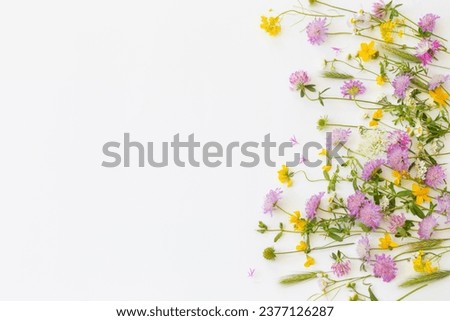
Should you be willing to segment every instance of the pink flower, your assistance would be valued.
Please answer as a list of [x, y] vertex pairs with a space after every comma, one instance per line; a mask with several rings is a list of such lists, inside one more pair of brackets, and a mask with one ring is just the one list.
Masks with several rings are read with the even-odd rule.
[[338, 128], [334, 128], [332, 132], [332, 142], [333, 146], [336, 146], [340, 144], [344, 145], [348, 140], [351, 133], [351, 129], [347, 128], [348, 129]]
[[430, 167], [429, 167], [427, 171], [425, 180], [425, 184], [433, 188], [437, 188], [444, 183], [444, 181], [446, 178], [446, 174], [444, 170], [441, 165], [434, 165]]
[[400, 215], [392, 215], [390, 218], [389, 222], [389, 226], [388, 228], [391, 233], [396, 233], [398, 228], [399, 228], [403, 227], [406, 221], [406, 218], [404, 214], [403, 213]]
[[308, 39], [309, 42], [314, 45], [318, 45], [322, 44], [325, 40], [327, 35], [326, 32], [328, 29], [326, 26], [326, 18], [316, 18], [306, 26], [306, 31]]
[[376, 229], [380, 224], [382, 220], [383, 216], [380, 206], [377, 205], [372, 202], [373, 201], [367, 200], [360, 210], [359, 215], [359, 220], [365, 225], [372, 228], [372, 229]]
[[406, 94], [406, 91], [410, 85], [412, 77], [411, 76], [407, 74], [397, 76], [393, 81], [392, 84], [394, 88], [394, 94], [399, 98], [404, 98]]
[[418, 234], [421, 239], [426, 239], [424, 240], [430, 239], [434, 231], [434, 229], [438, 224], [437, 219], [431, 215], [428, 216], [427, 216], [419, 223], [419, 227]]
[[370, 249], [371, 249], [369, 240], [367, 236], [362, 236], [360, 240], [358, 240], [357, 244], [357, 248], [356, 248], [358, 256], [366, 263], [370, 261]]
[[423, 65], [425, 66], [432, 62], [433, 59], [437, 51], [440, 47], [441, 46], [439, 41], [437, 40], [433, 40], [429, 38], [425, 38], [420, 41], [416, 48], [416, 57], [420, 59]]
[[266, 194], [265, 199], [263, 206], [263, 210], [264, 214], [272, 214], [276, 204], [282, 197], [281, 198], [282, 190], [279, 188], [274, 189], [276, 190], [271, 190]]
[[375, 159], [369, 161], [364, 165], [363, 170], [361, 176], [363, 180], [368, 181], [379, 169], [382, 165], [386, 164], [386, 161], [382, 159]]
[[439, 16], [429, 13], [427, 14], [421, 18], [419, 20], [418, 24], [422, 31], [427, 32], [433, 32], [436, 24], [436, 20], [440, 18]]
[[291, 74], [289, 80], [291, 85], [291, 89], [294, 90], [298, 90], [310, 82], [310, 78], [306, 71], [300, 70], [298, 70], [300, 71], [296, 71]]
[[323, 192], [321, 192], [316, 195], [311, 196], [309, 200], [307, 201], [306, 206], [305, 212], [308, 219], [314, 219], [317, 213], [317, 210], [320, 204], [322, 198], [325, 193]]
[[359, 217], [359, 213], [362, 207], [365, 203], [367, 199], [363, 193], [359, 191], [356, 191], [355, 194], [351, 195], [347, 198], [347, 207], [350, 213], [349, 215], [357, 218]]
[[342, 261], [333, 263], [331, 267], [331, 268], [333, 272], [337, 277], [341, 277], [348, 274], [349, 273], [351, 269], [349, 260], [345, 261]]
[[429, 90], [434, 90], [438, 87], [445, 85], [445, 83], [449, 80], [450, 76], [448, 75], [436, 75], [432, 77], [429, 83]]
[[378, 2], [373, 3], [372, 8], [372, 14], [376, 17], [380, 19], [383, 19], [386, 14], [385, 8], [385, 4], [383, 0], [379, 0]]
[[343, 86], [341, 86], [341, 92], [344, 97], [353, 98], [354, 98], [358, 95], [363, 94], [366, 92], [366, 88], [362, 82], [358, 80], [349, 80], [344, 82]]
[[375, 255], [375, 261], [373, 264], [373, 270], [375, 277], [381, 278], [385, 282], [389, 282], [395, 278], [396, 277], [397, 269], [395, 261], [393, 260], [391, 256], [384, 254], [380, 254], [382, 255]]

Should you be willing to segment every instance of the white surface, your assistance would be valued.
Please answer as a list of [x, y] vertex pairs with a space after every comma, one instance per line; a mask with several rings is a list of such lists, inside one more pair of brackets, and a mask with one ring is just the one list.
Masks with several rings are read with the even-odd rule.
[[[297, 271], [304, 259], [294, 258], [274, 264], [261, 259], [261, 251], [272, 239], [254, 232], [258, 220], [271, 221], [261, 213], [262, 198], [269, 188], [277, 187], [276, 170], [262, 165], [254, 169], [230, 168], [102, 168], [102, 145], [109, 140], [121, 140], [124, 132], [141, 141], [170, 141], [176, 132], [186, 136], [193, 132], [201, 142], [261, 141], [267, 132], [280, 143], [294, 134], [303, 142], [320, 138], [313, 122], [324, 113], [333, 114], [341, 105], [327, 111], [317, 105], [308, 104], [288, 90], [288, 75], [299, 67], [319, 72], [322, 56], [332, 56], [331, 45], [353, 50], [351, 44], [341, 45], [338, 38], [320, 48], [308, 46], [301, 27], [285, 27], [281, 37], [269, 38], [259, 27], [259, 16], [272, 7], [278, 10], [290, 7], [295, 1], [217, 1], [203, 0], [181, 1], [3, 1], [0, 7], [0, 131], [2, 139], [0, 201], [0, 299], [133, 299], [290, 300], [305, 299], [317, 290], [315, 282], [305, 287], [282, 288], [277, 283], [278, 277]], [[284, 194], [288, 198], [296, 198], [296, 206], [302, 209], [304, 200], [313, 191], [309, 184], [297, 182], [295, 187]], [[426, 2], [427, 11], [440, 13], [443, 22], [450, 17], [449, 4], [435, 0]], [[438, 300], [448, 284], [443, 282], [425, 290], [421, 297]], [[425, 12], [413, 11], [422, 1], [405, 1], [405, 9], [416, 19]], [[335, 121], [361, 117], [349, 111], [340, 112]], [[248, 267], [256, 268], [255, 279], [247, 278]]]

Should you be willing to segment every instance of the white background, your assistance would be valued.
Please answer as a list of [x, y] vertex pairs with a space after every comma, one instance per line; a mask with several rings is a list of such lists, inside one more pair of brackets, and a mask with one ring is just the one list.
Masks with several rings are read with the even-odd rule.
[[[65, 1], [2, 1], [0, 6], [0, 133], [2, 138], [0, 180], [0, 299], [234, 300], [304, 300], [319, 289], [314, 282], [308, 286], [283, 288], [277, 284], [278, 277], [302, 270], [303, 257], [294, 257], [273, 263], [262, 260], [261, 251], [271, 244], [271, 238], [254, 232], [259, 219], [275, 225], [278, 219], [263, 216], [261, 209], [263, 198], [268, 189], [277, 187], [276, 170], [262, 164], [255, 168], [176, 168], [102, 168], [102, 145], [109, 140], [122, 141], [124, 132], [130, 132], [133, 139], [141, 141], [170, 141], [176, 132], [185, 137], [192, 132], [202, 142], [261, 141], [268, 132], [279, 142], [287, 141], [293, 133], [303, 143], [313, 139], [321, 141], [313, 123], [322, 114], [333, 114], [335, 121], [350, 122], [361, 117], [346, 105], [323, 108], [307, 103], [288, 89], [288, 76], [296, 69], [310, 69], [317, 80], [323, 57], [333, 57], [332, 44], [353, 52], [358, 44], [341, 43], [348, 38], [336, 39], [319, 48], [308, 45], [302, 30], [305, 25], [285, 26], [280, 37], [270, 38], [259, 28], [260, 18], [271, 7], [280, 12], [296, 3], [292, 0], [215, 1], [210, 0], [140, 1], [91, 0]], [[449, 17], [448, 4], [438, 0], [424, 2], [407, 0], [404, 8], [414, 20], [426, 12], [439, 12], [442, 24]], [[293, 188], [284, 193], [290, 209], [303, 209], [304, 200], [320, 188], [298, 180]], [[420, 298], [441, 299], [447, 283], [443, 282], [422, 293]], [[384, 290], [386, 298], [397, 298], [394, 285]], [[299, 240], [291, 239], [282, 246], [289, 250]], [[247, 278], [248, 268], [256, 268], [255, 278]], [[334, 1], [339, 3], [357, 5], [352, 1]], [[371, 1], [361, 1], [368, 10]]]

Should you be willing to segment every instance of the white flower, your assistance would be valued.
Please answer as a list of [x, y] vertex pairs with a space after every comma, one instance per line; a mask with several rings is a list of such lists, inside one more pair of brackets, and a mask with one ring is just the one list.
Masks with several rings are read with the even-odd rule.
[[389, 207], [389, 203], [390, 203], [389, 199], [384, 195], [381, 199], [380, 201], [380, 205], [383, 211], [387, 208]]
[[368, 130], [361, 134], [362, 139], [357, 151], [370, 158], [374, 158], [384, 153], [386, 149], [386, 133], [378, 129], [373, 130]]
[[357, 12], [357, 14], [356, 12], [350, 20], [350, 24], [356, 28], [366, 28], [370, 26], [371, 16], [370, 14], [365, 12], [362, 9]]
[[414, 172], [413, 170], [412, 176], [419, 179], [424, 180], [427, 170], [426, 164], [424, 161], [420, 160], [418, 160], [415, 165], [414, 168]]
[[414, 129], [414, 134], [417, 138], [418, 137], [422, 136], [423, 132], [423, 127], [419, 124], [417, 124]]
[[322, 277], [321, 276], [318, 280], [318, 284], [320, 289], [320, 291], [324, 292], [328, 286], [328, 284], [327, 279], [326, 279]]

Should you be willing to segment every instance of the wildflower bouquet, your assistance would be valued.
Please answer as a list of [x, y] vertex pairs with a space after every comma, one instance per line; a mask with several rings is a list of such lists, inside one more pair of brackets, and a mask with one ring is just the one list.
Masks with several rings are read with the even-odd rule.
[[[440, 17], [429, 12], [418, 19], [412, 19], [403, 14], [401, 4], [379, 0], [372, 4], [369, 11], [340, 7], [329, 1], [309, 0], [309, 3], [271, 17], [261, 17], [261, 28], [271, 36], [279, 36], [284, 20], [295, 19], [305, 26], [306, 39], [313, 46], [325, 45], [330, 37], [360, 39], [359, 46], [347, 54], [335, 47], [333, 59], [325, 59], [322, 76], [335, 82], [337, 88], [321, 88], [309, 71], [302, 70], [294, 71], [289, 78], [291, 89], [299, 94], [299, 99], [306, 99], [326, 107], [338, 102], [366, 114], [360, 124], [336, 124], [330, 116], [323, 116], [317, 122], [317, 129], [331, 131], [332, 147], [339, 147], [346, 154], [336, 159], [330, 156], [329, 149], [322, 152], [327, 162], [322, 169], [323, 178], [312, 179], [306, 171], [283, 166], [278, 173], [279, 181], [288, 188], [294, 184], [300, 174], [309, 183], [317, 182], [323, 184], [325, 190], [308, 198], [302, 211], [283, 207], [282, 188], [275, 188], [267, 193], [263, 208], [264, 213], [281, 219], [275, 228], [260, 220], [258, 230], [262, 234], [275, 233], [274, 244], [263, 251], [264, 259], [275, 260], [287, 254], [304, 256], [304, 267], [299, 267], [299, 273], [282, 278], [281, 284], [293, 284], [315, 279], [320, 281], [321, 291], [310, 299], [331, 298], [342, 288], [349, 288], [352, 294], [349, 300], [378, 300], [371, 285], [375, 278], [387, 283], [394, 282], [406, 290], [402, 299], [433, 282], [450, 276], [450, 271], [440, 266], [441, 259], [450, 252], [450, 226], [450, 194], [447, 189], [445, 165], [441, 157], [450, 153], [444, 151], [446, 137], [450, 131], [450, 117], [447, 109], [450, 95], [446, 87], [449, 76], [442, 72], [450, 69], [438, 64], [438, 58], [449, 54], [446, 47], [447, 40], [434, 32]], [[314, 271], [316, 252], [327, 251], [329, 255], [328, 270]], [[288, 233], [296, 235], [298, 242], [287, 250], [277, 248], [278, 240]], [[367, 82], [373, 82], [374, 88], [371, 93]], [[342, 24], [346, 29], [338, 30]]]

